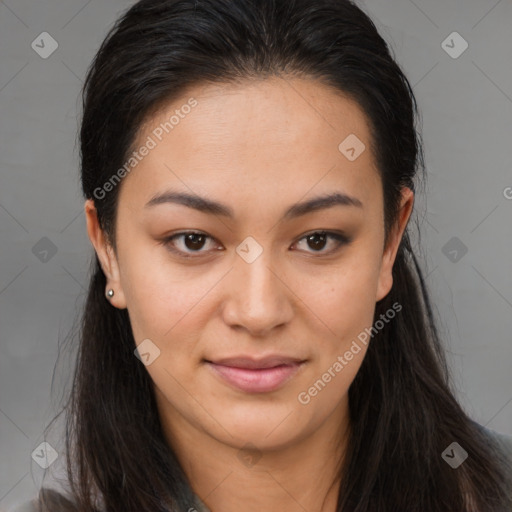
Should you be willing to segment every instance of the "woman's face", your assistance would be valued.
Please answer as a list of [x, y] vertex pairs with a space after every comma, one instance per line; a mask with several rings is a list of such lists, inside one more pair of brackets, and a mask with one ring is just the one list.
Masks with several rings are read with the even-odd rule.
[[[358, 105], [313, 80], [275, 78], [241, 84], [196, 86], [149, 120], [142, 128], [136, 146], [138, 154], [121, 183], [116, 224], [117, 253], [110, 251], [99, 231], [91, 200], [86, 203], [89, 234], [101, 259], [115, 307], [128, 309], [134, 336], [153, 382], [161, 417], [169, 432], [196, 432], [237, 448], [250, 443], [262, 449], [275, 449], [307, 437], [331, 421], [334, 428], [347, 418], [347, 393], [365, 355], [376, 304], [392, 287], [391, 270], [397, 247], [412, 206], [412, 192], [404, 188], [402, 213], [388, 245], [384, 248], [384, 210], [382, 185], [370, 149], [369, 125]], [[186, 236], [192, 230], [200, 235]]]

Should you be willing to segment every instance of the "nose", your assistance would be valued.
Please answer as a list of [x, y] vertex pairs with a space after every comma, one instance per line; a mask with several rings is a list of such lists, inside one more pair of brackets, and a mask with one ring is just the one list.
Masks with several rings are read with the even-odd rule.
[[244, 329], [254, 336], [262, 337], [267, 335], [277, 328], [284, 325], [290, 321], [293, 315], [293, 293], [290, 289], [285, 276], [278, 270], [272, 267], [268, 251], [264, 251], [255, 261], [249, 263], [239, 257], [235, 261], [235, 267], [229, 275], [227, 285], [227, 297], [223, 310], [223, 318], [227, 325], [239, 329]]

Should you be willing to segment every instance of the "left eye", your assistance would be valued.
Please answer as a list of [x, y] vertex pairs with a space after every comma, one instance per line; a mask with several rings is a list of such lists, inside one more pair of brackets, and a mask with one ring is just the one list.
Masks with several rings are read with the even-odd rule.
[[[169, 250], [186, 258], [195, 257], [191, 254], [198, 253], [203, 253], [208, 251], [201, 251], [204, 247], [207, 240], [213, 241], [214, 239], [208, 235], [198, 232], [181, 232], [173, 235], [165, 239], [164, 243]], [[329, 254], [336, 251], [343, 245], [349, 243], [348, 237], [339, 233], [323, 231], [318, 231], [305, 235], [292, 245], [298, 245], [304, 240], [312, 250], [313, 253]], [[335, 247], [327, 251], [323, 250], [328, 244], [329, 239], [335, 241]], [[175, 240], [180, 240], [181, 243], [177, 244]]]
[[[314, 232], [306, 235], [297, 242], [298, 245], [302, 240], [306, 240], [306, 242], [310, 248], [314, 249], [313, 252], [324, 254], [327, 254], [335, 252], [339, 249], [345, 244], [349, 243], [348, 237], [339, 233], [322, 231]], [[322, 249], [326, 246], [329, 239], [335, 241], [335, 246], [332, 250], [323, 251]]]

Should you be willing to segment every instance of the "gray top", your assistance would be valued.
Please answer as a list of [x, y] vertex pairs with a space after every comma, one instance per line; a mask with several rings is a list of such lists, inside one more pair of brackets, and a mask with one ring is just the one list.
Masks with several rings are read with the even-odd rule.
[[[483, 431], [487, 433], [491, 437], [498, 441], [498, 442], [502, 448], [502, 451], [508, 459], [512, 466], [512, 437], [494, 431], [486, 428], [482, 427]], [[36, 503], [35, 499], [10, 510], [9, 512], [39, 512]], [[196, 496], [197, 503], [195, 505], [195, 510], [198, 512], [211, 512], [201, 500]]]

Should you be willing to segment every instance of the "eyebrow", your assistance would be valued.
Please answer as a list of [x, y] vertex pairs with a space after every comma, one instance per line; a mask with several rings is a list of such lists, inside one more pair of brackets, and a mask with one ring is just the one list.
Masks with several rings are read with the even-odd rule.
[[[155, 196], [150, 201], [146, 203], [145, 208], [153, 207], [157, 205], [170, 203], [183, 205], [208, 214], [220, 215], [231, 219], [234, 218], [234, 211], [228, 206], [219, 202], [196, 195], [171, 190]], [[284, 220], [288, 220], [302, 216], [312, 212], [337, 206], [350, 206], [359, 208], [363, 208], [362, 202], [356, 198], [340, 192], [336, 192], [324, 195], [302, 202], [294, 204], [286, 210], [282, 218]]]

